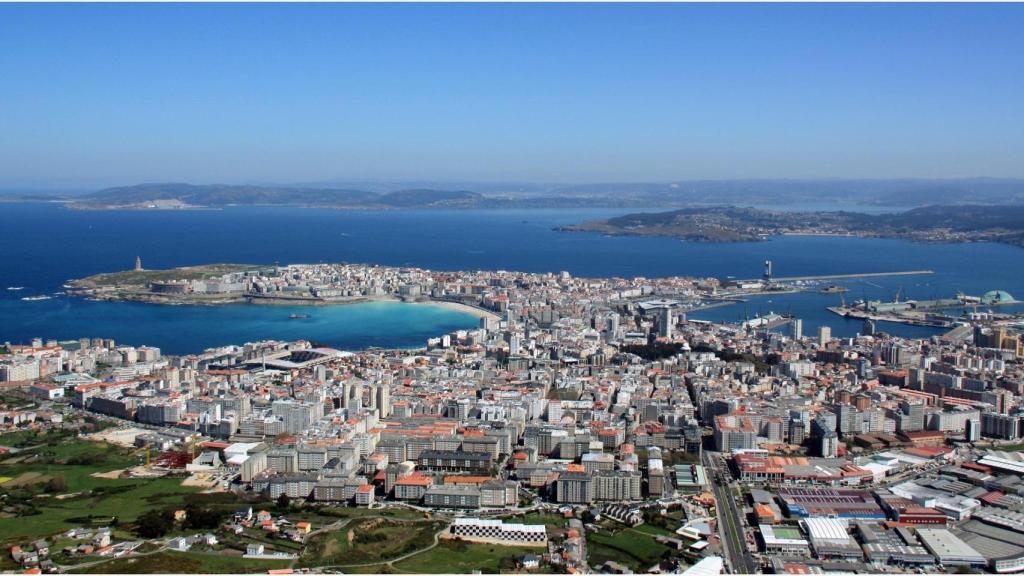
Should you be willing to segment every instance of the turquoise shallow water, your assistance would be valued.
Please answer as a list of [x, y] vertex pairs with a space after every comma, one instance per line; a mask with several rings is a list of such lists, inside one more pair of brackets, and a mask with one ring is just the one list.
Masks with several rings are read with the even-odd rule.
[[[359, 349], [371, 347], [393, 347], [400, 348], [425, 346], [427, 339], [455, 330], [477, 327], [479, 320], [472, 314], [435, 305], [382, 302], [323, 306], [226, 305], [222, 306], [171, 306], [135, 303], [96, 302], [64, 297], [34, 302], [8, 300], [0, 301], [0, 316], [19, 315], [22, 319], [21, 331], [42, 337], [64, 339], [97, 336], [109, 337], [126, 343], [156, 345], [166, 353], [179, 354], [199, 352], [208, 347], [267, 339], [291, 340], [304, 339], [342, 349]], [[290, 319], [290, 314], [305, 314], [310, 318]]]

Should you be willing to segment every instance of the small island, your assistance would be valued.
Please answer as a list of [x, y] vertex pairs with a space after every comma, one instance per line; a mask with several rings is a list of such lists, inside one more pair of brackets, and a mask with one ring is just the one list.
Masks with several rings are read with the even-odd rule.
[[832, 235], [904, 239], [922, 242], [997, 242], [1024, 247], [1024, 207], [1010, 206], [959, 206], [927, 206], [898, 213], [870, 214], [842, 211], [790, 212], [738, 207], [700, 207], [653, 213], [637, 213], [557, 228], [562, 231], [595, 232], [608, 235], [643, 236], [665, 236], [700, 242], [742, 242], [761, 241], [778, 235]]

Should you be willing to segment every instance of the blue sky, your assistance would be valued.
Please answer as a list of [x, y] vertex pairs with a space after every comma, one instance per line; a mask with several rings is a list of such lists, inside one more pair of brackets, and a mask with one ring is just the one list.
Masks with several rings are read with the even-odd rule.
[[475, 5], [276, 5], [202, 4], [156, 5], [4, 4], [0, 6], [0, 187], [87, 187], [153, 181], [230, 182], [313, 182], [347, 178], [573, 182], [748, 178], [1024, 176], [1024, 5], [593, 5], [579, 4]]

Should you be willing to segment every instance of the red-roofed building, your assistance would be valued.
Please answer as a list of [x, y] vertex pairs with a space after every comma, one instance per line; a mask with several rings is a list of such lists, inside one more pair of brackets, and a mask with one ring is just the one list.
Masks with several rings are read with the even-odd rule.
[[945, 433], [941, 431], [927, 431], [901, 432], [899, 436], [916, 447], [929, 446], [942, 446], [945, 442]]
[[947, 515], [933, 508], [928, 508], [916, 506], [907, 506], [895, 508], [897, 522], [918, 525], [946, 525], [949, 519]]
[[982, 465], [975, 463], [963, 463], [959, 467], [969, 470], [980, 472], [987, 474], [991, 474], [993, 471], [993, 469], [987, 466]]
[[355, 503], [359, 506], [371, 506], [375, 499], [374, 486], [367, 484], [365, 484], [358, 487], [355, 494]]
[[950, 448], [939, 446], [914, 446], [905, 449], [904, 452], [911, 455], [924, 458], [935, 459], [949, 455], [954, 451]]
[[986, 494], [979, 497], [978, 499], [985, 503], [989, 505], [993, 505], [1005, 496], [1004, 492], [998, 491], [991, 491]]
[[401, 478], [395, 483], [395, 498], [401, 500], [418, 501], [422, 499], [427, 490], [433, 483], [432, 478], [418, 473], [414, 473]]

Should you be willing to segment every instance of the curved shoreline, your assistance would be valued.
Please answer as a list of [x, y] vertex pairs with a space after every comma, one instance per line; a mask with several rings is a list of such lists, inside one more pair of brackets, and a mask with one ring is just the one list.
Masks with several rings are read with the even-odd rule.
[[496, 313], [485, 310], [485, 309], [455, 302], [430, 299], [422, 302], [413, 302], [437, 306], [467, 313], [475, 316], [479, 318], [490, 318], [499, 321], [501, 317]]

